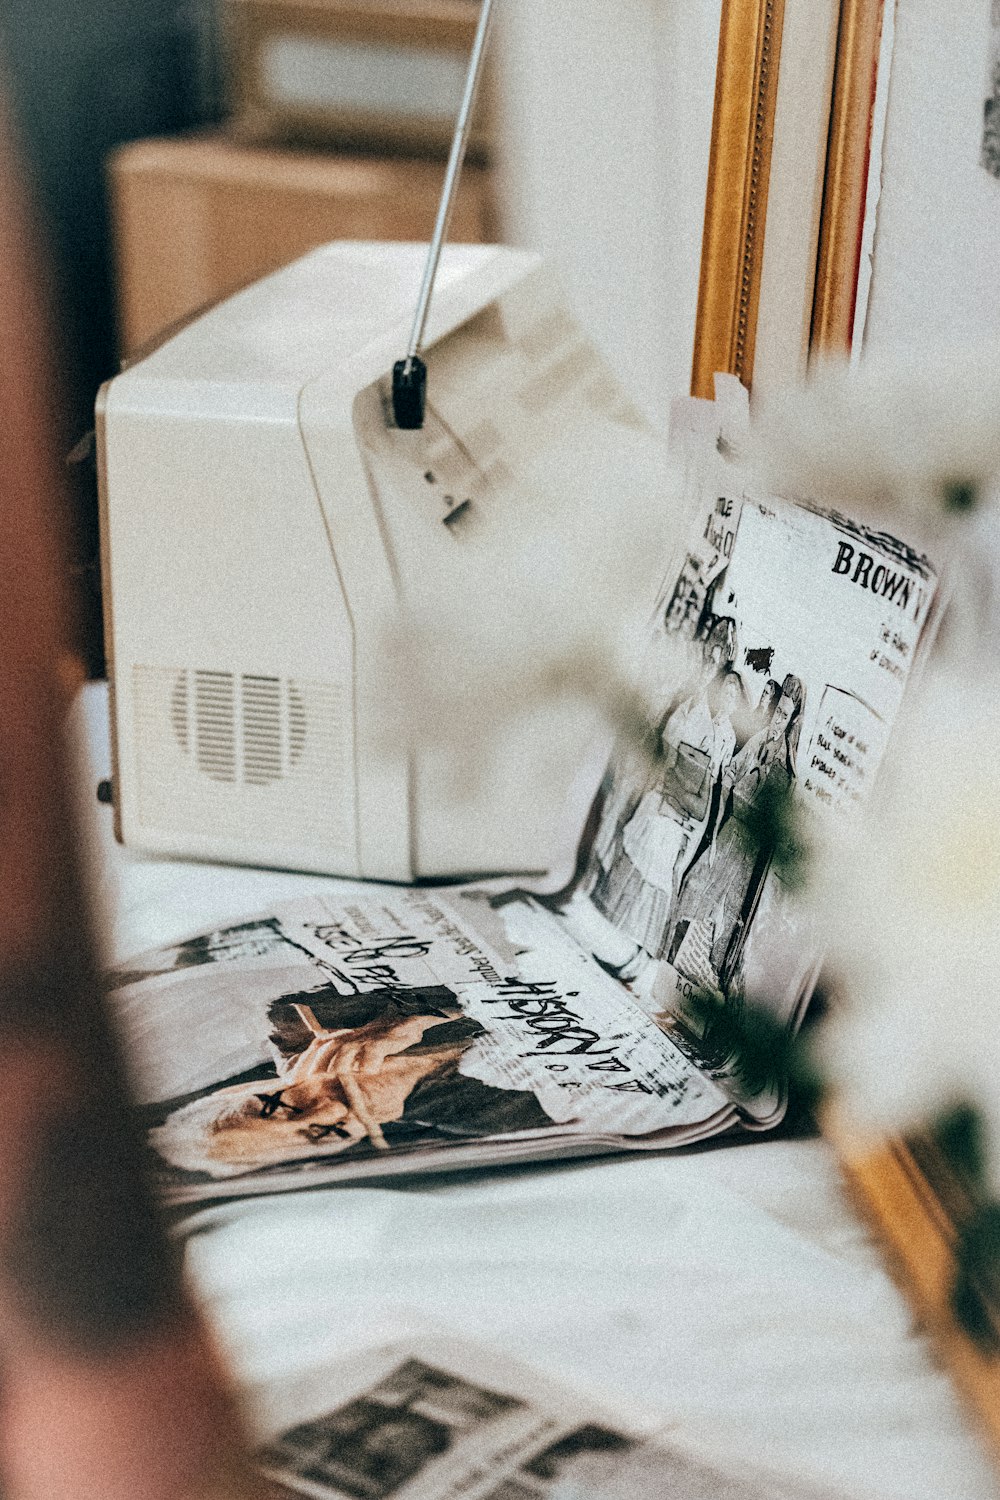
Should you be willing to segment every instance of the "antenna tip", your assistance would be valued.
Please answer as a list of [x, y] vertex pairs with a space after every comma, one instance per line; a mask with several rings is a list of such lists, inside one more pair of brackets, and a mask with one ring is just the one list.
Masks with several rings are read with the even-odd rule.
[[404, 430], [415, 430], [423, 428], [426, 399], [427, 369], [422, 359], [415, 355], [395, 362], [392, 373], [392, 402], [394, 419], [397, 427]]

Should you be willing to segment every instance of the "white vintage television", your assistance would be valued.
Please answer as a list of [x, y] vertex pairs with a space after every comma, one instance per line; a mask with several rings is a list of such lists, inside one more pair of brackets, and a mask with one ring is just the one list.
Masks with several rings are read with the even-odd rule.
[[[503, 527], [469, 527], [470, 506], [517, 523], [524, 455], [541, 447], [556, 464], [586, 428], [641, 423], [575, 322], [547, 268], [533, 254], [495, 247], [449, 247], [442, 260], [424, 352], [429, 374], [427, 423], [420, 433], [399, 432], [388, 418], [391, 369], [403, 351], [427, 249], [417, 245], [340, 243], [325, 246], [206, 312], [101, 389], [97, 421], [106, 635], [113, 722], [113, 793], [117, 837], [138, 849], [172, 855], [393, 880], [541, 869], [549, 864], [564, 796], [580, 757], [580, 743], [530, 715], [511, 721], [503, 751], [482, 776], [454, 785], [431, 753], [385, 733], [386, 701], [400, 686], [385, 644], [409, 596], [444, 597], [474, 550], [502, 545]], [[624, 496], [582, 495], [573, 525], [586, 528], [612, 503], [628, 518]]]

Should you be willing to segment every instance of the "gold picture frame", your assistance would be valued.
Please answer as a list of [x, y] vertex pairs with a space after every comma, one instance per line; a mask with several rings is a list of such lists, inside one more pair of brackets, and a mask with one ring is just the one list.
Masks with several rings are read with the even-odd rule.
[[[827, 1134], [838, 1149], [850, 1192], [877, 1234], [893, 1274], [975, 1416], [995, 1460], [1000, 1461], [1000, 1356], [975, 1341], [957, 1320], [952, 1302], [959, 1269], [959, 1238], [974, 1209], [967, 1190], [937, 1144], [926, 1136], [890, 1139], [877, 1148], [857, 1142], [839, 1123], [826, 1121]], [[839, 37], [814, 303], [811, 348], [821, 354], [846, 354], [851, 350], [869, 163], [869, 149], [883, 15], [883, 0], [842, 0]]]
[[974, 1340], [958, 1322], [953, 1307], [953, 1292], [959, 1268], [958, 1245], [961, 1228], [973, 1210], [959, 1179], [936, 1145], [926, 1137], [890, 1140], [875, 1149], [855, 1140], [841, 1122], [827, 1118], [823, 1129], [838, 1151], [850, 1194], [876, 1233], [894, 1277], [972, 1411], [995, 1461], [1000, 1463], [1000, 1357]]
[[842, 0], [832, 101], [810, 343], [815, 352], [845, 354], [851, 349], [870, 159], [870, 147], [882, 27], [883, 0]]
[[[731, 373], [749, 387], [753, 379], [763, 272], [771, 172], [787, 0], [723, 0], [692, 368], [691, 394], [711, 400], [715, 372]], [[825, 118], [816, 252], [806, 335], [810, 352], [847, 352], [852, 335], [869, 167], [869, 148], [884, 0], [842, 0], [836, 12], [836, 41], [829, 115]], [[822, 90], [822, 58], [812, 85]]]
[[692, 395], [712, 399], [715, 372], [728, 372], [749, 385], [752, 372], [761, 281], [771, 154], [773, 144], [778, 70], [785, 0], [723, 0], [692, 372]]
[[[753, 378], [785, 0], [723, 0], [691, 387], [693, 395], [711, 400], [715, 372], [733, 374], [749, 387]], [[891, 1139], [877, 1147], [857, 1141], [831, 1111], [823, 1119], [823, 1129], [840, 1156], [849, 1190], [881, 1241], [891, 1270], [973, 1411], [995, 1457], [1000, 1461], [1000, 1356], [981, 1346], [960, 1326], [953, 1309], [960, 1236], [974, 1209], [968, 1193], [947, 1159], [930, 1138]], [[840, 0], [809, 334], [809, 354], [848, 354], [853, 340], [885, 0]]]

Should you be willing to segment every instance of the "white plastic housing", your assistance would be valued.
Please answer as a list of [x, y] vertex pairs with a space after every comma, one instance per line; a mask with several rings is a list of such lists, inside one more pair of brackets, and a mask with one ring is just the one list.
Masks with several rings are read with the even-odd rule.
[[[104, 588], [112, 701], [116, 827], [123, 842], [149, 852], [393, 880], [546, 868], [581, 745], [542, 716], [517, 718], [483, 775], [457, 785], [439, 770], [438, 757], [385, 734], [387, 702], [399, 685], [386, 645], [406, 599], [444, 598], [474, 547], [497, 547], [498, 527], [477, 529], [444, 519], [463, 500], [516, 514], [525, 501], [520, 475], [541, 449], [573, 444], [580, 425], [621, 422], [622, 397], [536, 256], [497, 247], [449, 247], [442, 261], [427, 338], [431, 412], [424, 433], [402, 434], [385, 420], [390, 374], [405, 345], [425, 255], [424, 246], [345, 243], [326, 246], [207, 312], [105, 386], [97, 403]], [[533, 525], [545, 524], [545, 497], [531, 497]], [[585, 527], [594, 508], [581, 503], [578, 525]]]

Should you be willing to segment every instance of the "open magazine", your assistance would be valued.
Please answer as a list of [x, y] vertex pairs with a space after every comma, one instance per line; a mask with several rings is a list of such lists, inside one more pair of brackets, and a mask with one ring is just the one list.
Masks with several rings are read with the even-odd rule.
[[902, 542], [827, 511], [749, 492], [741, 467], [726, 454], [714, 405], [692, 402], [686, 435], [687, 476], [698, 521], [687, 547], [665, 573], [642, 673], [651, 708], [646, 747], [623, 741], [612, 754], [571, 886], [552, 899], [499, 899], [488, 885], [437, 889], [351, 884], [140, 958], [112, 976], [113, 999], [126, 1035], [158, 1174], [168, 1195], [184, 1200], [271, 1191], [348, 1178], [687, 1144], [735, 1127], [763, 1129], [781, 1120], [786, 1095], [780, 1078], [752, 1082], [708, 1044], [692, 1018], [691, 997], [712, 997], [721, 1007], [764, 1006], [777, 1026], [797, 1025], [819, 964], [816, 938], [754, 812], [777, 799], [793, 807], [800, 824], [847, 815], [870, 789], [936, 605], [936, 577], [929, 562]]
[[262, 1470], [272, 1482], [274, 1498], [309, 1496], [324, 1500], [577, 1500], [792, 1500], [792, 1491], [772, 1479], [729, 1472], [671, 1438], [653, 1437], [591, 1401], [524, 1366], [471, 1344], [429, 1335], [368, 1349], [288, 1384], [266, 1404], [258, 1423], [271, 1434], [258, 1455]]

